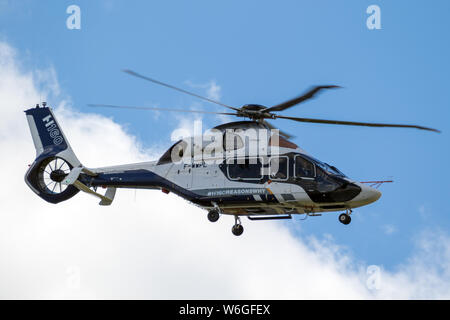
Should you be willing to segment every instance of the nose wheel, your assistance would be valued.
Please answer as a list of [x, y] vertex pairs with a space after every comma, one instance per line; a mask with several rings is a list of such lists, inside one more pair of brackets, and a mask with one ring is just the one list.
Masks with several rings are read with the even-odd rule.
[[241, 236], [244, 230], [243, 226], [241, 224], [240, 218], [237, 216], [235, 216], [235, 224], [232, 228], [232, 233], [236, 236]]
[[339, 221], [345, 225], [347, 225], [351, 222], [351, 218], [350, 215], [352, 211], [348, 209], [346, 213], [341, 213], [343, 214], [339, 215]]

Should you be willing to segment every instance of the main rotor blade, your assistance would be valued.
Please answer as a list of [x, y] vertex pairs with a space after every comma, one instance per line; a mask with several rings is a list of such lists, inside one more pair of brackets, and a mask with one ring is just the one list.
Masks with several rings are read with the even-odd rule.
[[275, 106], [273, 106], [265, 110], [267, 112], [277, 111], [281, 111], [285, 110], [314, 97], [317, 93], [323, 89], [328, 89], [341, 88], [340, 86], [332, 85], [328, 85], [324, 86], [316, 86], [314, 87], [304, 94], [300, 96], [282, 103]]
[[214, 112], [210, 111], [190, 110], [177, 109], [165, 108], [152, 107], [130, 106], [120, 106], [116, 105], [100, 104], [88, 104], [89, 107], [95, 107], [93, 108], [100, 107], [110, 108], [123, 109], [145, 110], [153, 110], [162, 111], [177, 112], [196, 113], [211, 114], [232, 115], [237, 115], [234, 113], [230, 113]]
[[294, 136], [291, 135], [279, 129], [268, 122], [266, 121], [261, 121], [266, 125], [272, 130], [278, 130], [280, 135], [286, 138], [286, 139], [290, 139], [294, 137]]
[[161, 85], [177, 91], [202, 99], [209, 102], [214, 103], [233, 110], [238, 111], [238, 108], [232, 107], [215, 100], [201, 96], [199, 95], [171, 85], [162, 82], [134, 72], [134, 71], [126, 69], [122, 71], [136, 77]]
[[282, 116], [277, 115], [276, 118], [292, 120], [299, 122], [316, 123], [327, 124], [346, 125], [357, 126], [380, 127], [387, 127], [408, 128], [412, 128], [440, 133], [441, 131], [431, 128], [415, 125], [397, 124], [375, 123], [356, 122], [350, 121], [328, 120], [322, 119], [302, 118]]

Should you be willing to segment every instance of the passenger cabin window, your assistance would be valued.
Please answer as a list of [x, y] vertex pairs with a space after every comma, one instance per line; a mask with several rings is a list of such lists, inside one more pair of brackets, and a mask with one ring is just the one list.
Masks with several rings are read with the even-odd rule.
[[274, 180], [287, 180], [289, 175], [288, 162], [288, 157], [274, 157], [270, 159], [270, 178]]
[[242, 138], [238, 135], [232, 132], [225, 132], [223, 138], [223, 146], [225, 151], [230, 151], [239, 149], [243, 147], [244, 145]]
[[315, 177], [315, 171], [313, 163], [299, 156], [295, 156], [295, 173], [296, 177], [312, 178]]
[[238, 158], [234, 159], [227, 159], [227, 169], [228, 177], [232, 180], [258, 180], [262, 179], [262, 161], [258, 158]]

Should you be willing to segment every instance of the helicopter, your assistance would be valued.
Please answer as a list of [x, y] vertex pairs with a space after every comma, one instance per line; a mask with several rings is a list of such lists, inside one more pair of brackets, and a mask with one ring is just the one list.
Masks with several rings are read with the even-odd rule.
[[[91, 107], [98, 107], [179, 112], [190, 112], [226, 115], [249, 119], [219, 125], [203, 134], [178, 140], [156, 161], [96, 168], [85, 167], [76, 156], [56, 119], [52, 109], [43, 103], [25, 111], [37, 155], [25, 174], [25, 183], [43, 200], [55, 204], [68, 200], [81, 191], [93, 195], [100, 200], [99, 205], [106, 206], [113, 204], [117, 188], [156, 189], [166, 193], [172, 192], [207, 211], [207, 219], [212, 222], [218, 221], [221, 215], [234, 215], [233, 235], [240, 236], [244, 230], [240, 217], [256, 220], [292, 219], [292, 215], [318, 216], [326, 212], [341, 212], [337, 219], [344, 225], [350, 224], [353, 209], [373, 203], [381, 197], [381, 193], [375, 186], [389, 181], [374, 181], [372, 185], [352, 180], [335, 167], [317, 159], [290, 141], [291, 135], [278, 129], [266, 120], [282, 119], [310, 123], [358, 126], [410, 128], [435, 132], [440, 130], [417, 125], [356, 122], [284, 116], [278, 113], [311, 99], [322, 91], [341, 88], [335, 85], [314, 86], [304, 94], [269, 108], [258, 104], [246, 104], [239, 108], [199, 95], [129, 70], [123, 70], [128, 74], [227, 108], [229, 112], [224, 112], [99, 104], [92, 104]], [[107, 189], [104, 193], [97, 188]]]

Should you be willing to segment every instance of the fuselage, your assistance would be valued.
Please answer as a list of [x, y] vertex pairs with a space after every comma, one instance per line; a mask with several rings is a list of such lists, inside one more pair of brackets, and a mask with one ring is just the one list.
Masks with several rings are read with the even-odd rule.
[[[254, 122], [239, 122], [219, 126], [214, 139], [208, 139], [210, 147], [215, 141], [214, 152], [204, 153], [208, 148], [205, 138], [181, 140], [176, 143], [157, 161], [134, 164], [92, 169], [97, 175], [93, 177], [85, 176], [81, 178], [85, 184], [91, 187], [100, 187], [160, 189], [166, 192], [172, 192], [205, 209], [219, 207], [222, 213], [240, 215], [314, 213], [330, 211], [340, 211], [366, 205], [377, 200], [382, 195], [378, 190], [351, 180], [336, 168], [314, 158], [292, 143], [270, 131], [265, 138], [258, 131], [256, 135], [248, 135], [249, 127], [259, 130], [268, 128]], [[252, 144], [259, 144], [258, 148], [252, 148]]]

